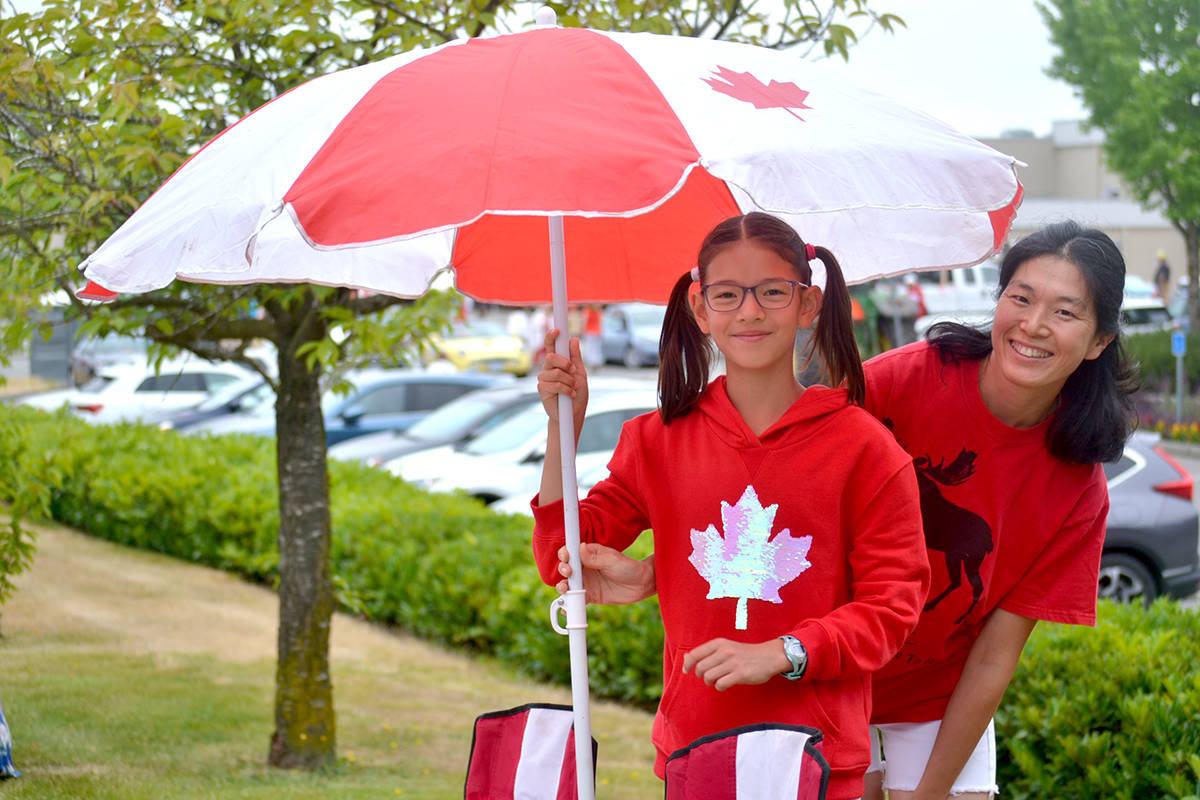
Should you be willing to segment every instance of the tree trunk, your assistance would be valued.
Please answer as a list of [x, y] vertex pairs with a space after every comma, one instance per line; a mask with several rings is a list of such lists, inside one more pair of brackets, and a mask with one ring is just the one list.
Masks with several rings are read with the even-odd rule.
[[329, 660], [329, 636], [334, 601], [331, 574], [331, 525], [324, 424], [320, 404], [320, 367], [308, 368], [294, 353], [299, 343], [321, 332], [301, 329], [313, 325], [312, 315], [276, 309], [280, 327], [278, 367], [279, 383], [276, 411], [276, 428], [280, 521], [279, 536], [279, 620], [275, 710], [275, 730], [270, 742], [269, 764], [280, 768], [313, 770], [336, 760], [335, 721]]
[[1185, 240], [1187, 265], [1185, 270], [1188, 277], [1188, 292], [1185, 312], [1192, 331], [1200, 331], [1200, 238], [1200, 224], [1192, 224], [1184, 226], [1179, 226]]

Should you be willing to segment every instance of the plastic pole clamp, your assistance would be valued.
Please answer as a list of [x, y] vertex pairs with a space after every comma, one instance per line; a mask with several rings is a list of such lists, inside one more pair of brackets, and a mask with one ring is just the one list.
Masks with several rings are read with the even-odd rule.
[[[585, 589], [569, 590], [555, 599], [550, 605], [550, 618], [553, 629], [560, 635], [569, 635], [570, 630], [582, 630], [587, 628]], [[565, 613], [567, 622], [565, 627], [560, 624], [559, 617], [560, 613]]]

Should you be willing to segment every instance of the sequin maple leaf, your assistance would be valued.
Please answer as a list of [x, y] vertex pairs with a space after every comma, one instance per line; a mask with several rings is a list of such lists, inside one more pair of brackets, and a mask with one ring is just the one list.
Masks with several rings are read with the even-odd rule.
[[806, 103], [809, 93], [791, 82], [782, 82], [773, 80], [765, 84], [750, 73], [740, 73], [718, 65], [715, 77], [702, 79], [716, 91], [751, 104], [758, 108], [783, 108], [798, 119], [803, 120], [793, 109], [812, 109]]
[[778, 505], [762, 506], [753, 487], [749, 485], [735, 506], [721, 501], [721, 513], [724, 536], [711, 523], [705, 531], [691, 530], [692, 553], [689, 560], [710, 585], [707, 599], [738, 597], [735, 620], [735, 629], [746, 630], [749, 598], [780, 604], [779, 590], [812, 565], [806, 558], [812, 542], [812, 536], [792, 537], [788, 528], [781, 529], [772, 540], [771, 533]]

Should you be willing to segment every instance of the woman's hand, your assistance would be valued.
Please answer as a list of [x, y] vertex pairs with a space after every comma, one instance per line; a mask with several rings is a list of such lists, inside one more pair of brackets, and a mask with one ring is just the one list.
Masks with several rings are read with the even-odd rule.
[[696, 647], [685, 655], [682, 670], [685, 674], [690, 671], [720, 692], [739, 684], [761, 684], [773, 677], [791, 669], [791, 663], [784, 652], [783, 643], [777, 639], [755, 644], [737, 642], [721, 638], [716, 638]]
[[559, 419], [558, 395], [563, 394], [573, 398], [573, 410], [576, 437], [582, 425], [588, 398], [587, 376], [578, 339], [573, 337], [569, 342], [569, 358], [557, 353], [554, 348], [560, 330], [551, 328], [545, 336], [546, 357], [538, 377], [538, 390], [545, 409], [551, 421], [557, 423]]
[[[628, 557], [616, 549], [594, 543], [580, 543], [580, 554], [583, 570], [583, 581], [587, 603], [608, 604], [624, 604], [637, 602], [656, 593], [656, 584], [653, 555], [641, 561]], [[559, 549], [559, 572], [565, 578], [555, 586], [559, 593], [565, 593], [568, 588], [567, 578], [572, 574], [566, 546]]]

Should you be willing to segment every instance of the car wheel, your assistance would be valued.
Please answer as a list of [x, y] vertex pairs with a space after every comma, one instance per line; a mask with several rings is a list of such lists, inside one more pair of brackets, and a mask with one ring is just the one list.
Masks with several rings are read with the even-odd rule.
[[1139, 558], [1123, 553], [1105, 553], [1102, 557], [1099, 575], [1098, 596], [1102, 599], [1109, 599], [1121, 603], [1139, 602], [1144, 608], [1149, 606], [1158, 595], [1157, 581], [1150, 570]]
[[626, 348], [623, 359], [624, 365], [629, 368], [636, 369], [642, 367], [642, 360], [636, 349], [631, 345]]

